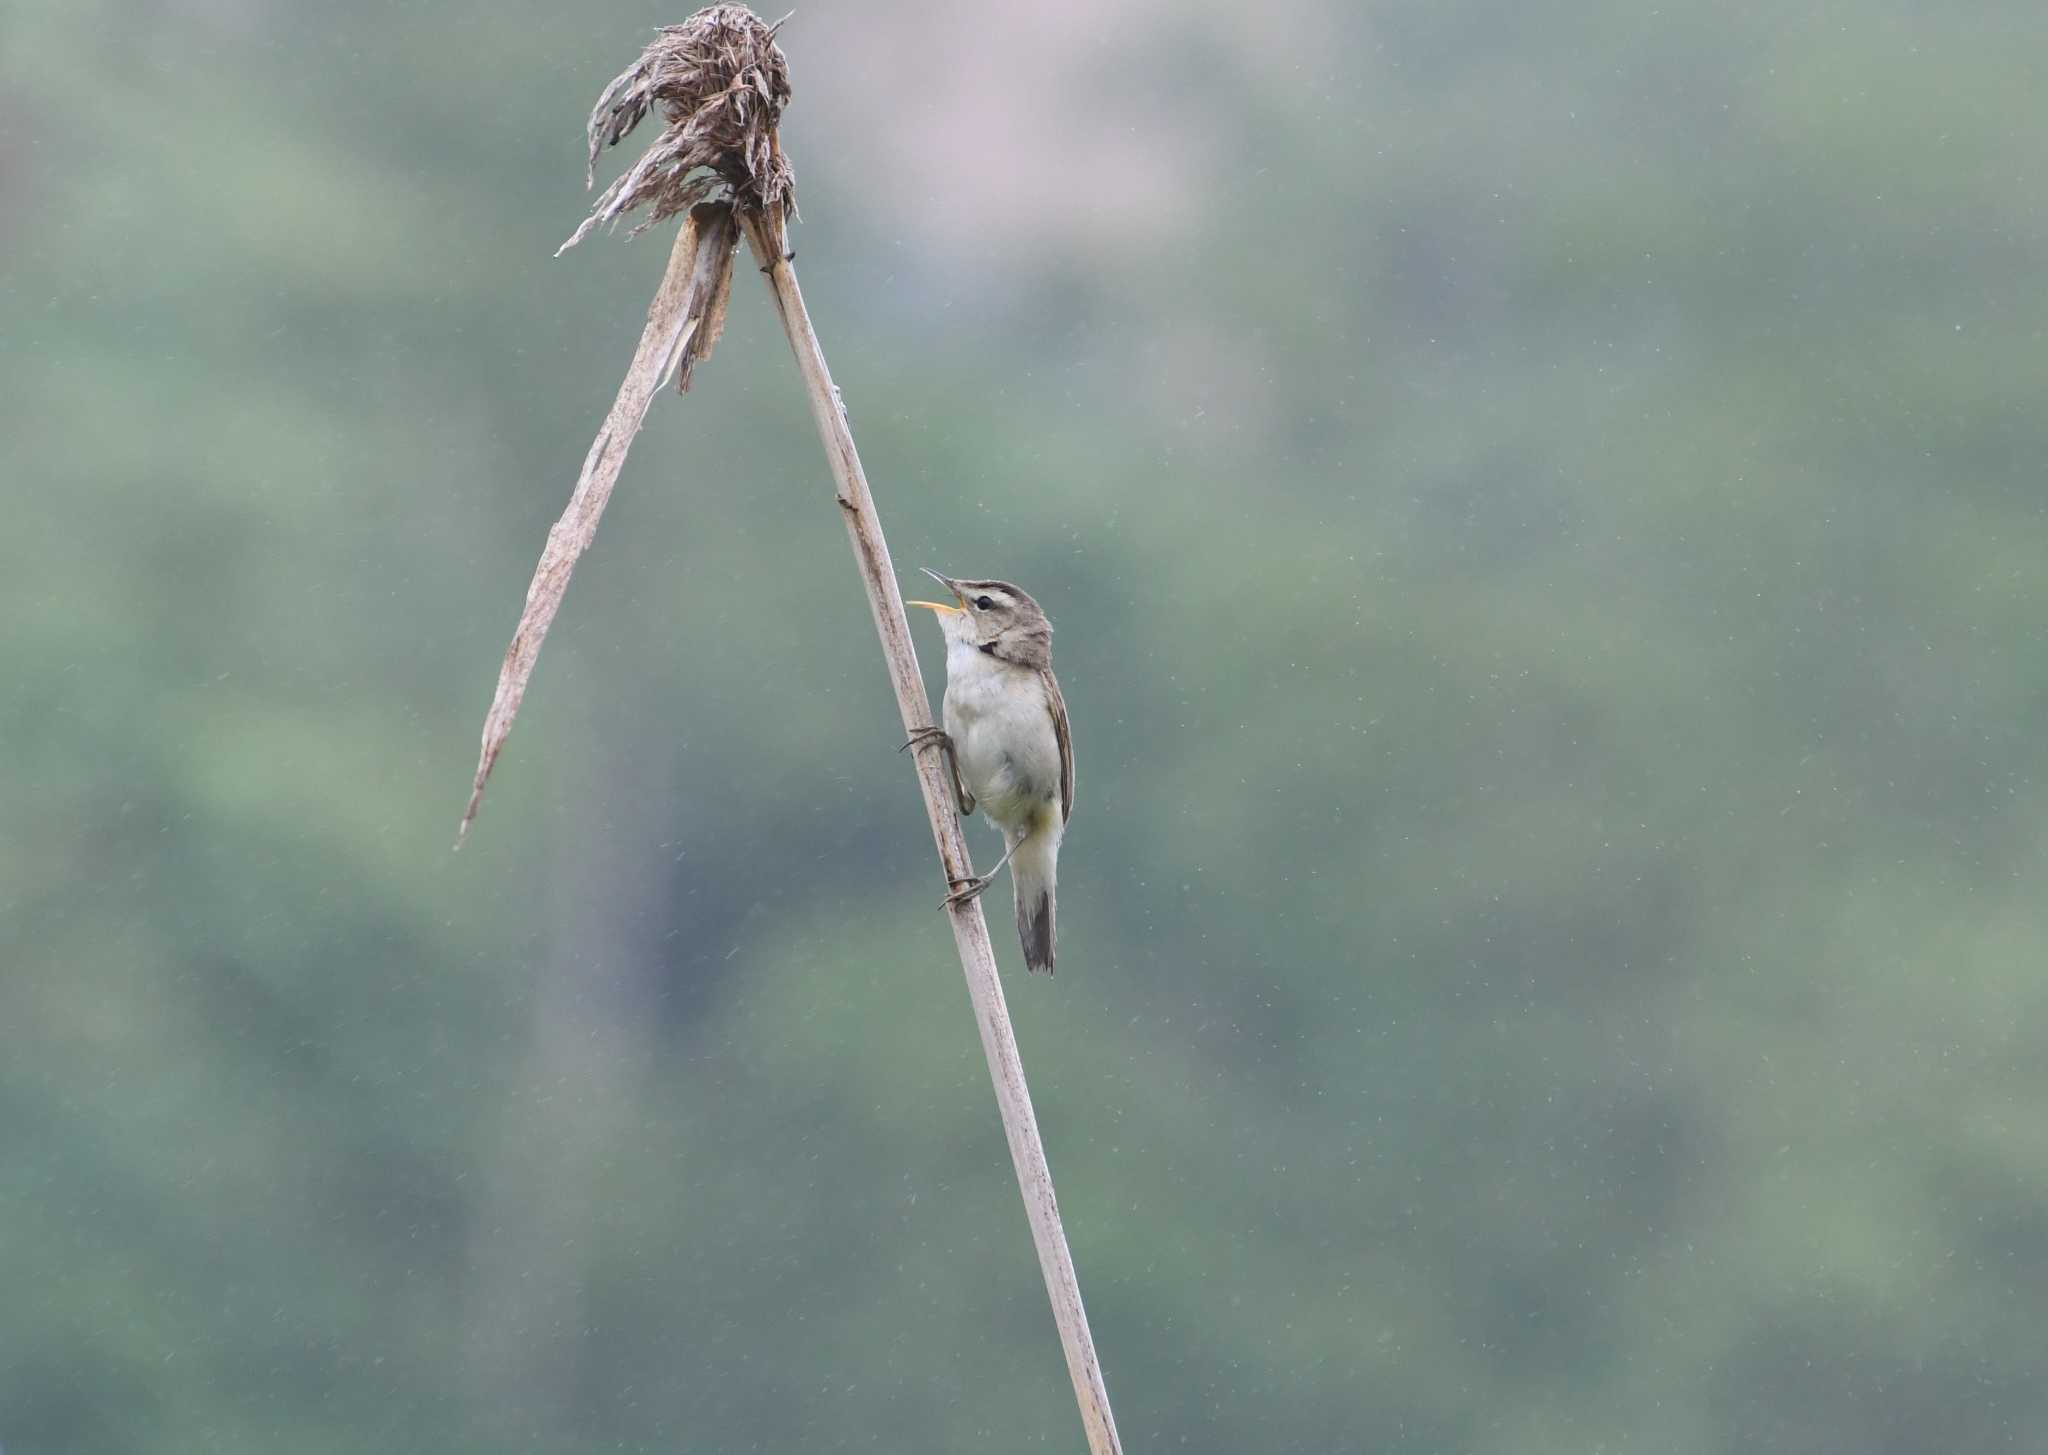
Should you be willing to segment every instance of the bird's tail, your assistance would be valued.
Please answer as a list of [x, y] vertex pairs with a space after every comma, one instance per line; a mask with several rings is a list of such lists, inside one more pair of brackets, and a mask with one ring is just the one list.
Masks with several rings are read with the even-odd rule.
[[1056, 944], [1055, 916], [1057, 861], [1059, 838], [1056, 829], [1040, 828], [1016, 847], [1010, 863], [1018, 930], [1028, 970], [1053, 974]]

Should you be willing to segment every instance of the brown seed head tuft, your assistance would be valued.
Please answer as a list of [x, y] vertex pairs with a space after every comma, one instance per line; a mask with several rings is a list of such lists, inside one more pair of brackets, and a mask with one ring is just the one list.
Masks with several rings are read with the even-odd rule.
[[638, 60], [607, 87], [590, 116], [588, 185], [594, 185], [596, 159], [604, 148], [617, 144], [657, 105], [666, 121], [663, 132], [633, 166], [600, 194], [590, 214], [561, 250], [573, 246], [594, 230], [646, 205], [651, 209], [629, 236], [705, 200], [729, 200], [742, 212], [766, 212], [780, 205], [794, 216], [793, 170], [780, 147], [777, 127], [791, 93], [786, 59], [774, 40], [782, 22], [769, 26], [742, 4], [721, 4], [702, 9], [682, 24], [663, 27]]

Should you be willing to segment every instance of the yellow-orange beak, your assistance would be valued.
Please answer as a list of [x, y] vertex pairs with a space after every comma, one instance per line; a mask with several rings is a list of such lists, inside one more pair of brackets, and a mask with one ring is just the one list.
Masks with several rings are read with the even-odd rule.
[[[919, 600], [905, 602], [906, 605], [923, 607], [942, 614], [957, 614], [964, 610], [962, 606]], [[959, 595], [959, 589], [952, 580], [926, 568], [919, 568], [923, 573], [943, 586]]]

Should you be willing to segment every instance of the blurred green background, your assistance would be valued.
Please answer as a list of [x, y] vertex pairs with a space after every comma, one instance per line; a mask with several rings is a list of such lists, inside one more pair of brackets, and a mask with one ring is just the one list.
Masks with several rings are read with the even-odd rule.
[[[789, 24], [800, 270], [901, 566], [1017, 579], [1049, 606], [1080, 756], [1056, 981], [1026, 980], [1002, 917], [996, 939], [1120, 1425], [1132, 1452], [1933, 1452], [2048, 1448], [2048, 926], [2043, 910], [2048, 574], [2041, 7], [1814, 0], [1654, 10], [1620, 1], [974, 6], [819, 2]], [[533, 563], [629, 358], [666, 236], [551, 252], [580, 219], [583, 117], [664, 8], [21, 0], [0, 12], [0, 684], [0, 1443], [8, 1451], [1078, 1450], [1081, 1438], [945, 922], [927, 830], [819, 449], [767, 296], [743, 268], [727, 339], [687, 400], [659, 399], [550, 644], [469, 849], [449, 854], [491, 685]]]

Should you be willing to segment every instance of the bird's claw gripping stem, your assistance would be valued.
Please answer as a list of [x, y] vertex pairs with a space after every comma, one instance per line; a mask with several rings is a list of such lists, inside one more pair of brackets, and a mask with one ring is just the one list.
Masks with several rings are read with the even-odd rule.
[[987, 889], [994, 876], [976, 876], [966, 879], [948, 878], [949, 885], [961, 886], [943, 900], [939, 906], [942, 910], [952, 908], [972, 901]]
[[956, 809], [963, 817], [974, 812], [975, 799], [967, 790], [961, 777], [955, 744], [951, 735], [942, 728], [931, 724], [913, 731], [907, 741], [899, 747], [899, 752], [915, 747], [921, 748], [936, 745], [944, 751], [954, 791]]

